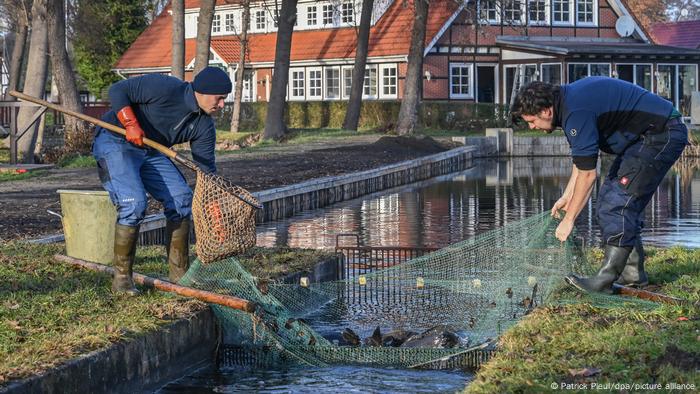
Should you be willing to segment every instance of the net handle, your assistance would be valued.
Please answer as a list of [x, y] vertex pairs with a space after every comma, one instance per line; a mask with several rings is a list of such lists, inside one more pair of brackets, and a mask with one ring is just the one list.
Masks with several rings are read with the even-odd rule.
[[[74, 117], [101, 127], [124, 136], [126, 135], [125, 129], [82, 113], [76, 112], [59, 105], [19, 92], [13, 90], [9, 92], [10, 95], [19, 99], [37, 104]], [[144, 144], [154, 149], [194, 171], [199, 171], [198, 166], [192, 161], [188, 159], [171, 149], [148, 138], [143, 138]]]

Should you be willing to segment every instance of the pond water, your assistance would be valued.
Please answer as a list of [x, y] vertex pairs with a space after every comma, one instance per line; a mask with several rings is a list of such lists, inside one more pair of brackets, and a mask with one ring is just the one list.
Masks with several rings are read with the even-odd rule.
[[[420, 183], [305, 213], [283, 220], [261, 224], [258, 228], [258, 246], [288, 245], [294, 247], [332, 249], [336, 246], [336, 234], [355, 233], [359, 235], [361, 243], [368, 246], [441, 247], [472, 237], [482, 232], [549, 210], [564, 190], [571, 171], [571, 159], [564, 157], [550, 158], [516, 158], [504, 160], [478, 160], [473, 167], [460, 173], [443, 176]], [[689, 169], [682, 172], [669, 172], [647, 208], [643, 238], [646, 245], [700, 247], [700, 169], [687, 162]], [[594, 210], [597, 191], [602, 182], [599, 178], [588, 205], [577, 219], [576, 230], [588, 245], [599, 245], [600, 238]], [[609, 160], [602, 164], [602, 173], [606, 173]]]
[[[478, 160], [471, 169], [306, 213], [284, 220], [262, 224], [258, 228], [258, 245], [332, 249], [336, 246], [336, 234], [357, 233], [362, 244], [374, 246], [442, 247], [548, 210], [564, 191], [571, 169], [571, 158], [517, 158], [504, 160]], [[465, 387], [473, 375], [454, 371], [414, 371], [356, 367], [336, 367], [332, 368], [296, 368], [281, 370], [228, 369], [220, 371], [206, 369], [163, 387], [162, 393], [184, 392], [194, 393], [254, 391], [259, 392], [455, 392]], [[700, 247], [700, 172], [697, 165], [686, 163], [684, 171], [670, 173], [661, 184], [647, 210], [643, 236], [646, 245]], [[578, 234], [588, 245], [599, 245], [599, 231], [593, 211], [598, 184], [591, 200], [576, 222]], [[602, 164], [602, 171], [606, 171], [609, 161]]]

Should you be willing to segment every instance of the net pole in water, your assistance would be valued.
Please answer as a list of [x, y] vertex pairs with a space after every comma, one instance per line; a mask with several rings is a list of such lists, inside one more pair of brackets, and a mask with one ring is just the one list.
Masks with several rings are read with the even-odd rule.
[[[254, 311], [256, 307], [255, 303], [247, 300], [235, 297], [192, 288], [175, 284], [171, 282], [151, 277], [137, 273], [133, 273], [133, 280], [138, 284], [158, 289], [159, 290], [173, 293], [187, 297], [197, 299], [209, 303], [220, 305], [250, 313]], [[115, 273], [112, 267], [75, 258], [59, 254], [54, 255], [55, 260], [83, 268], [112, 275]]]

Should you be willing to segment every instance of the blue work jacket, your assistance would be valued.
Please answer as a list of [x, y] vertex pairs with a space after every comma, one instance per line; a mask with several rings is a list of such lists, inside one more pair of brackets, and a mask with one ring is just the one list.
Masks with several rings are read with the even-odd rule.
[[103, 116], [102, 120], [123, 128], [115, 113], [127, 106], [131, 106], [147, 138], [151, 139], [167, 147], [182, 143], [189, 142], [193, 159], [204, 172], [216, 172], [215, 157], [216, 129], [212, 117], [199, 108], [191, 83], [183, 81], [174, 77], [157, 74], [151, 74], [120, 81], [112, 85], [108, 91], [112, 109]]
[[554, 126], [562, 128], [570, 145], [574, 163], [579, 169], [590, 170], [596, 167], [599, 149], [607, 153], [620, 154], [646, 134], [661, 133], [674, 109], [673, 104], [663, 98], [627, 81], [605, 77], [588, 77], [567, 85], [562, 85], [554, 101]]

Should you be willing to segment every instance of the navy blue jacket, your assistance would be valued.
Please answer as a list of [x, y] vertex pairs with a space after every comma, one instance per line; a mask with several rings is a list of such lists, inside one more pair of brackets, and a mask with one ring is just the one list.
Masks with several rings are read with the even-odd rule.
[[599, 149], [607, 153], [619, 154], [639, 139], [644, 133], [657, 133], [663, 130], [674, 108], [672, 103], [634, 84], [622, 80], [605, 77], [588, 77], [561, 87], [558, 95], [554, 101], [554, 125], [563, 129], [571, 148], [574, 163], [579, 169], [590, 170], [596, 167]]
[[213, 119], [198, 107], [191, 83], [182, 81], [174, 77], [157, 74], [151, 74], [115, 82], [108, 90], [112, 109], [101, 118], [107, 122], [122, 127], [115, 113], [127, 105], [131, 106], [144, 132], [146, 137], [168, 147], [189, 141], [193, 160], [206, 172], [216, 172], [215, 155], [216, 132]]

